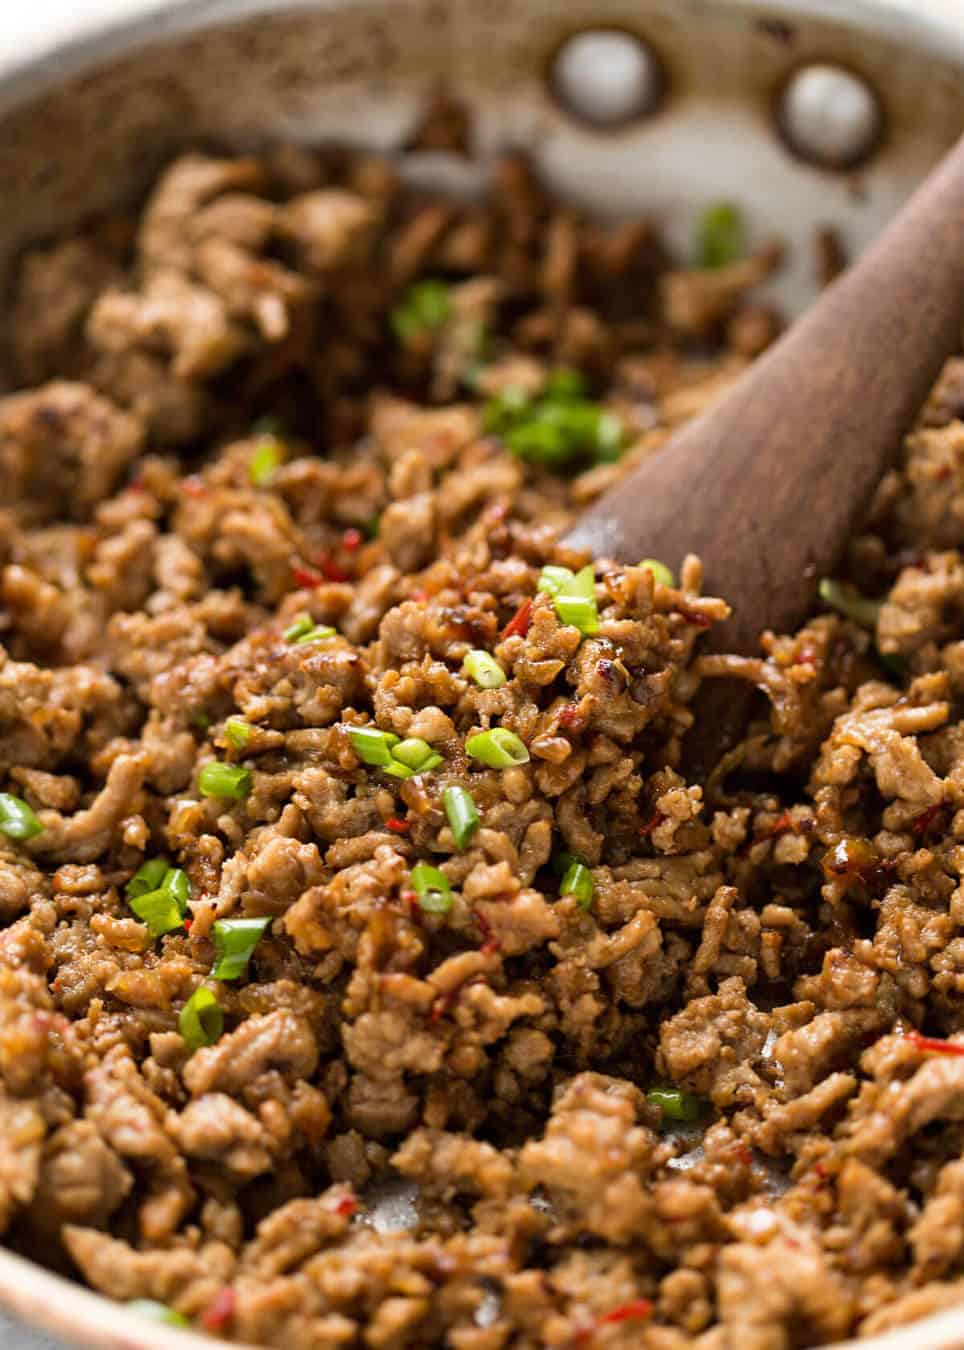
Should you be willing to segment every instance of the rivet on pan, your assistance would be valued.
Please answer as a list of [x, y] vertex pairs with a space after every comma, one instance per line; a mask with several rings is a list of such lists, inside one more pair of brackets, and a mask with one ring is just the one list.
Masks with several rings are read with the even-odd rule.
[[566, 39], [556, 51], [551, 64], [550, 79], [555, 96], [568, 113], [578, 120], [598, 128], [610, 128], [622, 125], [651, 112], [657, 104], [662, 87], [662, 74], [658, 60], [650, 48], [637, 35], [614, 28], [600, 28], [581, 32]]
[[792, 150], [803, 158], [823, 167], [841, 169], [853, 167], [868, 157], [878, 143], [882, 127], [881, 107], [875, 91], [861, 76], [847, 69], [827, 63], [815, 63], [799, 68], [785, 84], [779, 99], [778, 112], [781, 128]]

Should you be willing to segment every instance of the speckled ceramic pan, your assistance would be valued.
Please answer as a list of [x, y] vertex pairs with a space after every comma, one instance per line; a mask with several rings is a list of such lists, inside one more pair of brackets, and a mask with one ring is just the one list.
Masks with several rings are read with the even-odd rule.
[[[610, 216], [642, 211], [660, 216], [669, 237], [684, 237], [695, 208], [722, 195], [738, 197], [758, 232], [785, 236], [793, 259], [776, 289], [783, 304], [798, 308], [813, 291], [813, 228], [821, 223], [836, 225], [852, 250], [867, 241], [964, 126], [964, 0], [471, 0], [179, 0], [113, 0], [114, 19], [92, 21], [80, 0], [56, 39], [38, 31], [0, 65], [0, 269], [26, 241], [65, 230], [88, 212], [137, 193], [171, 152], [191, 142], [256, 147], [274, 139], [345, 140], [389, 149], [403, 144], [425, 101], [442, 85], [454, 90], [474, 109], [480, 155], [509, 145], [527, 147], [559, 192]], [[84, 1346], [131, 1350], [190, 1350], [212, 1341], [153, 1324], [0, 1248], [0, 1301], [21, 1319]], [[859, 1345], [866, 1350], [946, 1350], [964, 1346], [964, 1307]], [[471, 193], [478, 170], [426, 152], [408, 160], [410, 174]], [[602, 42], [578, 41], [589, 30]]]

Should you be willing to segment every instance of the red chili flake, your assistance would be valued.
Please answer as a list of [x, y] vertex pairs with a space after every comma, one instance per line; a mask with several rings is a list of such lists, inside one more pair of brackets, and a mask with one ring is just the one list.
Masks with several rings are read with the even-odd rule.
[[319, 584], [325, 579], [321, 573], [304, 565], [297, 565], [292, 567], [291, 577], [294, 584], [300, 587], [313, 587]]
[[352, 1195], [344, 1195], [335, 1203], [335, 1211], [338, 1215], [345, 1216], [352, 1216], [359, 1210], [359, 1203], [356, 1197]]
[[393, 816], [385, 820], [386, 828], [391, 831], [398, 834], [404, 834], [408, 832], [410, 828], [410, 821], [404, 818]]
[[599, 1317], [594, 1324], [578, 1329], [573, 1338], [576, 1344], [584, 1344], [591, 1340], [596, 1330], [601, 1326], [608, 1324], [616, 1324], [632, 1320], [643, 1320], [651, 1316], [653, 1309], [653, 1303], [647, 1299], [637, 1299], [614, 1308]]
[[944, 803], [940, 802], [930, 807], [914, 819], [910, 825], [911, 832], [916, 836], [924, 835], [936, 818], [943, 811]]
[[770, 826], [757, 836], [758, 841], [769, 839], [789, 831], [796, 833], [796, 827], [789, 810], [785, 809]]
[[218, 1292], [201, 1315], [200, 1321], [205, 1330], [212, 1331], [222, 1330], [234, 1314], [236, 1302], [235, 1290], [230, 1286], [226, 1286]]
[[915, 1048], [922, 1052], [931, 1052], [957, 1056], [964, 1056], [964, 1044], [943, 1039], [923, 1035], [915, 1031], [907, 1034], [905, 1038], [913, 1044]]
[[560, 726], [571, 726], [580, 719], [580, 708], [578, 703], [568, 703], [561, 708], [558, 714], [557, 721]]
[[526, 636], [531, 623], [533, 607], [533, 598], [528, 598], [522, 602], [516, 613], [503, 630], [502, 637], [506, 638], [516, 635]]
[[814, 1172], [821, 1180], [825, 1180], [829, 1178], [829, 1173], [824, 1164], [818, 1161], [814, 1164], [813, 1169]]
[[364, 536], [361, 530], [351, 527], [344, 531], [342, 538], [342, 546], [348, 551], [355, 551], [360, 547], [364, 540]]
[[350, 574], [344, 570], [329, 553], [322, 551], [312, 556], [312, 561], [320, 570], [326, 580], [333, 582], [347, 582], [350, 578]]
[[193, 924], [194, 920], [189, 918], [185, 918], [183, 922], [183, 926], [186, 931], [190, 931]]
[[700, 613], [681, 611], [684, 619], [688, 625], [703, 629], [711, 627], [713, 623], [713, 619]]
[[798, 664], [815, 665], [817, 658], [817, 652], [816, 648], [808, 644], [802, 646], [797, 658]]
[[197, 498], [206, 494], [208, 490], [206, 485], [202, 478], [198, 475], [193, 474], [184, 478], [181, 485], [184, 493], [188, 496]]
[[486, 916], [474, 908], [471, 913], [481, 932], [484, 940], [481, 950], [484, 955], [489, 955], [498, 950], [500, 945], [493, 928]]
[[656, 810], [650, 818], [640, 826], [640, 833], [645, 837], [649, 836], [666, 818], [662, 811]]
[[614, 1308], [599, 1318], [599, 1324], [607, 1324], [620, 1323], [625, 1321], [648, 1318], [652, 1314], [653, 1305], [650, 1300], [641, 1298]]

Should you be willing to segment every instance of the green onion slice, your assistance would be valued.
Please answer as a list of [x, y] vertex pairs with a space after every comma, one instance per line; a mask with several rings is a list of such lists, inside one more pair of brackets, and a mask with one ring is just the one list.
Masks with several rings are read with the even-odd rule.
[[559, 850], [553, 852], [550, 858], [550, 865], [555, 874], [561, 878], [566, 874], [573, 864], [580, 863], [584, 864], [584, 860], [578, 855], [567, 851]]
[[675, 580], [672, 570], [665, 564], [658, 560], [650, 558], [643, 558], [639, 565], [650, 570], [655, 582], [671, 588], [675, 586]]
[[402, 740], [392, 750], [392, 757], [417, 772], [421, 770], [424, 764], [436, 755], [431, 745], [421, 738], [413, 737]]
[[177, 905], [182, 916], [186, 915], [188, 904], [191, 898], [191, 884], [186, 872], [181, 869], [173, 868], [167, 871], [163, 879], [161, 888], [169, 893]]
[[595, 598], [595, 578], [593, 564], [588, 564], [574, 574], [566, 567], [550, 565], [543, 566], [537, 589], [551, 595], [557, 615], [561, 623], [574, 626], [585, 636], [598, 632], [599, 624], [598, 611]]
[[233, 749], [242, 750], [248, 745], [254, 734], [255, 728], [243, 719], [236, 717], [231, 717], [224, 724], [224, 735], [227, 742]]
[[371, 726], [347, 726], [346, 729], [353, 747], [359, 758], [365, 763], [381, 767], [388, 765], [392, 762], [392, 751], [401, 739], [396, 735]]
[[585, 397], [587, 390], [586, 380], [581, 371], [571, 367], [558, 367], [549, 374], [544, 387], [544, 394], [550, 398], [558, 400], [581, 399]]
[[202, 766], [198, 779], [199, 790], [203, 796], [226, 798], [241, 800], [249, 794], [252, 786], [252, 775], [250, 770], [241, 766], [228, 764], [220, 761], [210, 761]]
[[740, 211], [733, 203], [723, 201], [711, 205], [702, 215], [697, 223], [695, 249], [697, 264], [703, 268], [718, 268], [738, 260], [745, 252], [743, 223]]
[[214, 978], [227, 981], [236, 979], [245, 974], [251, 957], [257, 944], [271, 921], [270, 917], [263, 918], [229, 919], [218, 920], [214, 923], [213, 932], [215, 951], [215, 963], [211, 973]]
[[222, 1035], [224, 1024], [224, 1014], [213, 991], [202, 985], [193, 993], [180, 1012], [178, 1022], [180, 1034], [192, 1051], [214, 1044]]
[[463, 851], [472, 837], [480, 826], [480, 818], [474, 799], [466, 789], [458, 785], [450, 785], [442, 792], [443, 804], [458, 850]]
[[484, 650], [474, 649], [467, 654], [463, 663], [463, 668], [479, 687], [489, 690], [499, 688], [505, 685], [507, 678], [506, 673], [494, 657]]
[[326, 625], [317, 624], [313, 624], [307, 631], [302, 633], [294, 640], [296, 645], [304, 645], [335, 636], [337, 631], [334, 627]]
[[465, 748], [469, 755], [490, 767], [497, 768], [505, 768], [526, 763], [530, 758], [529, 751], [525, 744], [517, 735], [506, 728], [497, 727], [472, 736], [466, 741]]
[[648, 1104], [659, 1108], [665, 1118], [682, 1122], [693, 1122], [699, 1120], [704, 1113], [704, 1102], [689, 1092], [669, 1086], [657, 1086], [647, 1090], [646, 1097]]
[[439, 869], [420, 861], [412, 870], [411, 879], [418, 898], [419, 907], [425, 912], [437, 914], [447, 914], [452, 908], [454, 903], [450, 885], [446, 876]]
[[282, 462], [283, 457], [281, 445], [274, 436], [268, 435], [260, 441], [252, 454], [248, 464], [249, 481], [256, 487], [263, 487], [267, 485]]
[[596, 602], [581, 596], [566, 596], [560, 595], [555, 597], [554, 602], [557, 615], [562, 624], [577, 628], [582, 635], [591, 636], [599, 631], [599, 618]]
[[824, 577], [819, 584], [819, 595], [823, 601], [843, 615], [861, 626], [871, 629], [875, 628], [882, 605], [882, 601], [876, 601], [864, 596], [853, 585]]
[[583, 863], [574, 860], [567, 869], [560, 883], [560, 895], [564, 896], [573, 895], [582, 909], [587, 910], [591, 907], [594, 887], [593, 879], [590, 871]]
[[147, 926], [154, 938], [183, 927], [183, 915], [176, 898], [164, 885], [156, 890], [133, 897], [129, 902], [131, 909]]
[[146, 894], [159, 888], [170, 869], [170, 865], [166, 858], [158, 857], [144, 862], [127, 883], [125, 887], [125, 894], [129, 899]]
[[14, 840], [27, 840], [41, 833], [44, 827], [30, 806], [23, 800], [11, 794], [0, 793], [0, 833]]
[[404, 343], [422, 332], [440, 328], [449, 318], [451, 311], [450, 288], [443, 280], [429, 279], [414, 284], [407, 291], [398, 305], [391, 311], [390, 322], [397, 338]]
[[311, 632], [315, 625], [311, 617], [306, 612], [298, 615], [289, 627], [283, 633], [284, 640], [289, 643], [294, 643]]
[[158, 1301], [147, 1299], [133, 1299], [126, 1303], [127, 1308], [138, 1315], [155, 1322], [181, 1328], [190, 1328], [190, 1323], [186, 1318], [174, 1309]]

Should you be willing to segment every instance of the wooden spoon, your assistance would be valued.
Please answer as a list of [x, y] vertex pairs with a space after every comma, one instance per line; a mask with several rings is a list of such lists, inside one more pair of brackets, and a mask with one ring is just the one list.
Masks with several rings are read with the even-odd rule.
[[762, 630], [791, 631], [808, 612], [819, 577], [831, 573], [850, 533], [949, 354], [958, 348], [964, 325], [964, 141], [962, 137], [879, 238], [717, 403], [671, 438], [667, 445], [592, 506], [566, 539], [596, 556], [629, 563], [656, 556], [677, 570], [687, 552], [699, 553], [705, 563], [705, 589], [729, 600], [734, 615], [710, 636], [717, 650], [752, 652]]

